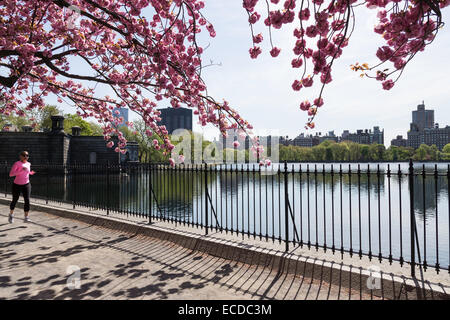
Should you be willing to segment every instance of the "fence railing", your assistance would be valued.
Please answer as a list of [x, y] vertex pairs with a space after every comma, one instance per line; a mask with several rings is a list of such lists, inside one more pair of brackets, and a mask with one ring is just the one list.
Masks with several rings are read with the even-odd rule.
[[[409, 263], [413, 277], [416, 266], [449, 271], [450, 257], [450, 191], [450, 164], [412, 164], [399, 164], [275, 164], [267, 168], [251, 164], [223, 165], [182, 165], [173, 167], [163, 164], [119, 164], [32, 165], [36, 174], [31, 177], [32, 197], [43, 199], [47, 202], [72, 204], [74, 209], [79, 206], [148, 219], [149, 224], [155, 221], [165, 221], [201, 229], [207, 234], [212, 231], [228, 233], [270, 241], [284, 243], [286, 251], [297, 246], [360, 257], [366, 256], [370, 259], [397, 261], [402, 265]], [[10, 193], [12, 180], [8, 174], [12, 164], [0, 165], [0, 193]]]

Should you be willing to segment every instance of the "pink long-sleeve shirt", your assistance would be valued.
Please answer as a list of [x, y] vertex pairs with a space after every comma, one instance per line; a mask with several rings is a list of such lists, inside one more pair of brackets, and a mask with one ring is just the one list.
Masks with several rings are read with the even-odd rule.
[[27, 162], [18, 161], [14, 163], [13, 167], [12, 167], [9, 175], [11, 177], [15, 176], [14, 184], [23, 185], [29, 183], [29, 179], [31, 164]]

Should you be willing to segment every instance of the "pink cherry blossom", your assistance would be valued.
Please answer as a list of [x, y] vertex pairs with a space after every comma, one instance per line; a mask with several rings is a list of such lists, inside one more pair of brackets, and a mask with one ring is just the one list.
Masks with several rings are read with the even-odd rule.
[[261, 43], [263, 41], [263, 37], [261, 33], [253, 37], [253, 42], [256, 43]]
[[314, 101], [314, 105], [318, 107], [321, 107], [324, 103], [323, 98], [316, 98]]
[[251, 24], [255, 24], [260, 18], [261, 17], [259, 13], [255, 12], [254, 13], [250, 15], [249, 19], [249, 23]]
[[261, 48], [256, 46], [252, 48], [249, 51], [250, 55], [252, 59], [256, 59], [258, 56], [258, 55], [262, 53]]
[[303, 62], [304, 61], [300, 58], [295, 58], [297, 59], [293, 59], [292, 62], [292, 64], [291, 62], [293, 68], [300, 68], [302, 66]]
[[273, 57], [277, 57], [279, 54], [281, 50], [279, 48], [275, 47], [270, 51], [271, 56]]
[[384, 90], [389, 90], [394, 86], [394, 82], [390, 79], [385, 81], [382, 84], [382, 86]]
[[313, 85], [313, 81], [312, 77], [311, 77], [307, 76], [309, 77], [303, 79], [302, 82], [302, 84], [306, 87], [311, 87]]
[[295, 80], [292, 85], [293, 90], [298, 91], [302, 88], [303, 85], [302, 85], [301, 81], [297, 80]]
[[304, 111], [305, 111], [309, 110], [311, 106], [310, 102], [306, 100], [307, 101], [303, 101], [300, 105], [300, 109]]

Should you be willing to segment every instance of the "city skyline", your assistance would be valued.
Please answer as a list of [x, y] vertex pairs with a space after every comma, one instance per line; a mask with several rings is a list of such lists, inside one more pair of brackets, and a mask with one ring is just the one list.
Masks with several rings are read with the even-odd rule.
[[[337, 142], [347, 141], [351, 141], [364, 144], [369, 144], [374, 143], [383, 144], [387, 148], [392, 145], [397, 146], [410, 146], [408, 143], [408, 138], [410, 131], [413, 126], [415, 130], [426, 130], [438, 128], [442, 129], [448, 126], [447, 124], [441, 124], [435, 121], [434, 113], [434, 109], [427, 109], [423, 100], [422, 103], [417, 105], [417, 110], [411, 110], [411, 116], [410, 129], [405, 133], [397, 133], [394, 138], [386, 141], [384, 128], [379, 125], [374, 126], [371, 128], [359, 128], [355, 130], [343, 129], [341, 136], [335, 133], [335, 129], [322, 132], [316, 130], [307, 132], [303, 131], [294, 136], [285, 135], [281, 132], [271, 136], [279, 137], [282, 144], [289, 144], [308, 147], [316, 145], [326, 140], [333, 140]], [[193, 131], [191, 125], [191, 128], [186, 127], [188, 123], [181, 120], [177, 110], [192, 110], [187, 108], [174, 109], [169, 107], [167, 108], [159, 108], [162, 112], [163, 120], [159, 125], [166, 125], [169, 133], [178, 128], [175, 123], [182, 123], [180, 129], [187, 129]], [[420, 109], [427, 115], [423, 122], [427, 124], [417, 126], [418, 122], [418, 113]], [[211, 140], [222, 141], [223, 137], [219, 136]], [[362, 135], [369, 135], [369, 138], [358, 137]], [[447, 143], [450, 143], [450, 141], [446, 141], [440, 148]], [[189, 120], [192, 122], [192, 112]], [[312, 141], [298, 141], [308, 139]], [[431, 114], [429, 119], [427, 114]], [[313, 142], [314, 138], [318, 141]]]

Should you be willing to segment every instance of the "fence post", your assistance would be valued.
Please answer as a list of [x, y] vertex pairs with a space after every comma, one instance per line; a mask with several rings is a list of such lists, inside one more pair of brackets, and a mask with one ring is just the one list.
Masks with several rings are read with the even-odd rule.
[[205, 195], [205, 235], [208, 235], [208, 184], [207, 177], [208, 179], [207, 172], [207, 164], [205, 161], [204, 166], [205, 171], [204, 173], [205, 179], [204, 177]]
[[285, 251], [288, 252], [289, 250], [289, 232], [288, 227], [289, 229], [288, 210], [288, 200], [289, 202], [288, 195], [288, 178], [287, 165], [287, 161], [284, 161], [284, 176], [285, 196], [285, 242], [286, 246]]
[[48, 204], [49, 200], [49, 174], [50, 176], [49, 172], [50, 168], [49, 161], [47, 161], [46, 164], [47, 164], [46, 177], [46, 204]]
[[148, 163], [147, 166], [147, 181], [148, 187], [147, 185], [148, 195], [148, 203], [149, 209], [148, 213], [149, 217], [149, 224], [152, 224], [152, 185], [151, 181], [152, 177], [152, 167], [150, 163]]
[[412, 159], [410, 159], [409, 164], [409, 185], [410, 207], [410, 230], [411, 252], [411, 276], [415, 278], [415, 224], [414, 201], [414, 170], [413, 163]]
[[4, 170], [5, 178], [5, 198], [7, 197], [7, 193], [8, 181], [8, 172], [7, 161], [5, 161], [5, 166]]
[[107, 164], [107, 168], [106, 172], [107, 178], [107, 201], [106, 205], [107, 211], [107, 215], [109, 215], [110, 199], [109, 194], [110, 196], [110, 163], [108, 159]]
[[75, 161], [73, 168], [73, 191], [74, 189], [73, 196], [73, 209], [75, 209], [76, 197], [76, 190], [77, 186], [76, 181], [76, 163]]

